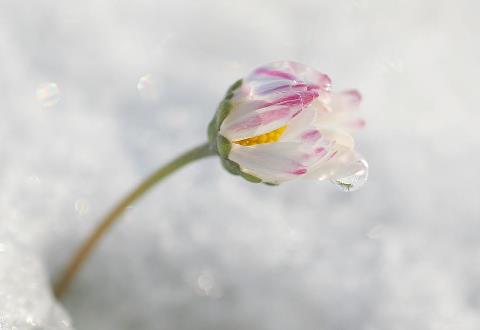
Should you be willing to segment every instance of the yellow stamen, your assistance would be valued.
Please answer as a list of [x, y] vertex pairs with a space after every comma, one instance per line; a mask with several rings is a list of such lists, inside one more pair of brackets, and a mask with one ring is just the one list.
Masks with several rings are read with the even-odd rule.
[[270, 132], [260, 135], [245, 139], [237, 141], [232, 142], [244, 146], [250, 146], [258, 144], [271, 143], [277, 142], [287, 127], [287, 125], [284, 126]]

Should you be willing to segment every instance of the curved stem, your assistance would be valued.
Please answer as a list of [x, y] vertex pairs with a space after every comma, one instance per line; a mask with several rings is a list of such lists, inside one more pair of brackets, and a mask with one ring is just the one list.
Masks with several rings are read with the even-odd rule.
[[126, 196], [102, 219], [99, 225], [95, 228], [86, 241], [79, 248], [70, 261], [67, 267], [56, 284], [54, 290], [55, 295], [58, 299], [63, 295], [65, 291], [82, 265], [91, 253], [99, 241], [124, 212], [126, 208], [139, 199], [156, 184], [172, 173], [184, 166], [194, 161], [214, 154], [208, 143], [206, 143], [188, 151], [158, 169], [137, 186], [135, 189]]

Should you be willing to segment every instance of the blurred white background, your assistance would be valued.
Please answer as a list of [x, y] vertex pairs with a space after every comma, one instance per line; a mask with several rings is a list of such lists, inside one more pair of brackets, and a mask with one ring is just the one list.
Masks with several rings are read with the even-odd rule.
[[354, 86], [364, 94], [362, 112], [368, 127], [357, 136], [357, 146], [370, 163], [370, 182], [361, 190], [346, 195], [327, 182], [291, 182], [276, 188], [248, 183], [223, 171], [217, 159], [204, 160], [179, 172], [134, 206], [101, 244], [67, 294], [64, 305], [76, 330], [177, 329], [480, 330], [480, 196], [479, 192], [480, 142], [478, 99], [480, 3], [476, 1], [229, 1], [26, 1], [0, 0], [0, 329], [68, 329], [69, 317], [52, 301], [47, 276], [55, 279], [71, 254], [103, 214], [138, 181], [167, 160], [206, 139], [206, 126], [228, 85], [260, 64], [285, 59], [306, 63], [332, 76], [334, 91]]

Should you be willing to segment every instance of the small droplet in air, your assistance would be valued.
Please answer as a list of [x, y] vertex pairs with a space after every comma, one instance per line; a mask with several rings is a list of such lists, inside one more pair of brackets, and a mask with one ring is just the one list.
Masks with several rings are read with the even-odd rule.
[[56, 83], [50, 82], [48, 83], [44, 83], [40, 85], [37, 89], [36, 93], [36, 97], [38, 101], [43, 107], [48, 108], [55, 106], [60, 100], [60, 91]]
[[383, 225], [376, 225], [370, 229], [366, 235], [369, 238], [373, 240], [377, 239], [381, 237], [385, 229]]
[[27, 178], [28, 182], [36, 184], [40, 182], [40, 181], [39, 177], [35, 176], [36, 175], [32, 175]]
[[152, 101], [157, 99], [158, 97], [158, 90], [157, 85], [155, 80], [151, 74], [146, 74], [140, 78], [137, 84], [137, 89], [141, 97], [147, 100], [148, 100]]
[[87, 214], [88, 213], [90, 209], [90, 205], [88, 201], [84, 199], [78, 199], [75, 203], [75, 210], [79, 216], [83, 216]]
[[219, 298], [223, 296], [223, 291], [220, 285], [214, 275], [210, 270], [206, 269], [194, 275], [190, 283], [192, 284], [193, 288], [198, 295], [213, 298]]
[[367, 182], [368, 178], [368, 163], [364, 159], [360, 159], [352, 166], [356, 169], [354, 173], [348, 176], [341, 178], [336, 179], [331, 181], [341, 190], [348, 192], [358, 190]]
[[209, 296], [211, 292], [215, 285], [215, 282], [213, 277], [210, 273], [206, 272], [205, 272], [201, 274], [200, 274], [197, 279], [197, 286], [201, 294], [202, 294]]
[[37, 324], [33, 316], [30, 315], [26, 317], [26, 322], [30, 325], [34, 327], [37, 327]]

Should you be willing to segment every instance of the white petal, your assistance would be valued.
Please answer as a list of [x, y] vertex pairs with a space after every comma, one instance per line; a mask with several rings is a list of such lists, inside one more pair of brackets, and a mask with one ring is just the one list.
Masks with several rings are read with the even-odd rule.
[[334, 144], [339, 145], [348, 149], [353, 149], [354, 147], [354, 140], [350, 133], [340, 129], [325, 128], [319, 127], [321, 128], [318, 128], [322, 135], [323, 136]]
[[302, 142], [301, 136], [305, 131], [310, 130], [316, 129], [316, 126], [315, 126], [317, 114], [315, 110], [311, 105], [288, 122], [288, 126], [283, 134], [280, 139], [280, 141], [293, 142]]
[[306, 173], [307, 168], [300, 162], [302, 158], [303, 154], [300, 149], [301, 144], [295, 143], [273, 143], [271, 144], [261, 144], [253, 146], [244, 146], [233, 144], [232, 149], [229, 155], [229, 159], [239, 164], [241, 168], [267, 182], [278, 183], [296, 178]]

